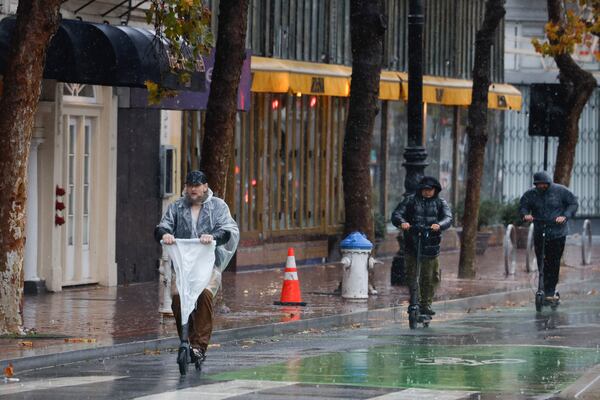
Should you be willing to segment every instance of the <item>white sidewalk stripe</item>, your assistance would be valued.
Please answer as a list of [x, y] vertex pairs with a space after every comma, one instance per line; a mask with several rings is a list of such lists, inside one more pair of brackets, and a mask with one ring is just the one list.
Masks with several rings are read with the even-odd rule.
[[288, 386], [296, 384], [295, 382], [262, 381], [246, 380], [233, 380], [233, 381], [214, 383], [216, 384], [201, 385], [176, 391], [165, 392], [136, 398], [135, 400], [195, 400], [199, 399], [206, 400], [220, 400], [251, 393], [262, 390]]
[[411, 388], [402, 391], [390, 393], [370, 399], [368, 400], [451, 400], [468, 399], [473, 394], [478, 392], [463, 391], [441, 390], [420, 389], [416, 388]]
[[49, 378], [40, 379], [33, 381], [22, 380], [16, 383], [5, 384], [0, 386], [0, 395], [6, 395], [41, 390], [47, 390], [64, 387], [90, 384], [113, 381], [119, 379], [127, 378], [125, 376], [77, 376], [73, 377]]
[[600, 375], [599, 375], [587, 385], [576, 394], [575, 395], [574, 397], [577, 398], [594, 384], [595, 384], [596, 380], [597, 382], [599, 378], [600, 380]]

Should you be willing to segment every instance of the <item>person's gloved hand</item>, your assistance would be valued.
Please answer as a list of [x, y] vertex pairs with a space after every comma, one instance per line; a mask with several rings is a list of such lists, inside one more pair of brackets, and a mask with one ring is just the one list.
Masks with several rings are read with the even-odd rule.
[[213, 238], [216, 242], [217, 246], [221, 245], [229, 241], [231, 235], [229, 231], [224, 230], [220, 230], [218, 231], [213, 233], [212, 236]]

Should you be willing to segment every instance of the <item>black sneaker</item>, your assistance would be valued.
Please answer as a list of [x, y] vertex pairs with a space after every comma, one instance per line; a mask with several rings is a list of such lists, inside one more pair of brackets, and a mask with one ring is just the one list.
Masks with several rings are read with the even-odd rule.
[[196, 364], [197, 362], [202, 363], [203, 363], [206, 358], [206, 355], [204, 350], [200, 348], [191, 348], [190, 354], [191, 358], [191, 362], [192, 364]]
[[424, 315], [427, 315], [432, 316], [436, 314], [435, 311], [432, 310], [430, 306], [421, 306], [420, 309], [420, 313]]

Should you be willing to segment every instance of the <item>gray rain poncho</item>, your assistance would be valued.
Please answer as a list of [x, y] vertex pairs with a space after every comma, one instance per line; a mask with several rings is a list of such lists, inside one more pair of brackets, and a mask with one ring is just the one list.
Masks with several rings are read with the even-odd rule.
[[[173, 245], [163, 245], [174, 264], [176, 275], [177, 289], [180, 295], [182, 307], [182, 317], [185, 318], [184, 309], [184, 304], [192, 304], [191, 310], [193, 310], [197, 298], [206, 287], [215, 296], [221, 284], [221, 274], [235, 253], [239, 240], [239, 230], [236, 222], [231, 216], [228, 206], [222, 199], [213, 196], [213, 192], [209, 189], [196, 225], [193, 228], [191, 209], [186, 198], [182, 197], [170, 205], [155, 230], [155, 238], [160, 241], [164, 233], [170, 233], [177, 239], [195, 239], [194, 241], [186, 240], [178, 240], [177, 246]], [[216, 242], [216, 245], [200, 245], [198, 238], [203, 234], [212, 234]], [[203, 274], [194, 270], [199, 268], [206, 272], [205, 267], [211, 271], [208, 281], [202, 286], [197, 284]], [[204, 250], [193, 249], [194, 256], [190, 256], [190, 250], [194, 245]], [[210, 246], [213, 250], [210, 255], [202, 253]], [[198, 260], [193, 268], [188, 264]], [[179, 251], [180, 255], [171, 254]], [[188, 286], [194, 286], [193, 291]], [[183, 264], [176, 265], [179, 261]]]

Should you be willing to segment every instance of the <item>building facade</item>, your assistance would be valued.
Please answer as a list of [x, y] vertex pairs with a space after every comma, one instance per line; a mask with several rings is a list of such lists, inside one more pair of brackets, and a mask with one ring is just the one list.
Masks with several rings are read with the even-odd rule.
[[[25, 275], [31, 286], [44, 280], [49, 291], [80, 284], [112, 285], [157, 279], [160, 250], [151, 233], [167, 204], [180, 196], [185, 172], [198, 167], [203, 131], [204, 106], [152, 108], [140, 103], [133, 90], [126, 88], [46, 80], [37, 118], [30, 160], [27, 241]], [[235, 186], [228, 201], [243, 234], [237, 260], [237, 271], [281, 264], [290, 245], [295, 247], [299, 264], [335, 259], [344, 219], [341, 156], [350, 85], [349, 0], [250, 0], [247, 45], [250, 52], [246, 92], [241, 91], [236, 127], [235, 158], [231, 168]], [[485, 0], [458, 0], [453, 2], [428, 1], [425, 38], [424, 106], [426, 110], [425, 139], [430, 164], [426, 172], [440, 178], [451, 204], [458, 204], [463, 195], [466, 109], [470, 101], [474, 38], [483, 17]], [[388, 217], [404, 192], [403, 150], [406, 142], [407, 58], [407, 26], [408, 0], [387, 0], [388, 21], [378, 115], [370, 154], [375, 212]], [[110, 0], [67, 0], [62, 7], [63, 18], [145, 28], [144, 12], [149, 2]], [[493, 46], [492, 81], [490, 97], [490, 153], [496, 155], [505, 115], [520, 107], [520, 91], [503, 83], [504, 38], [498, 33]], [[498, 190], [499, 159], [492, 156], [486, 160], [489, 190]], [[1, 1], [3, 16], [15, 13], [17, 1]], [[218, 1], [207, 1], [213, 12], [213, 29], [217, 27]]]
[[[530, 85], [538, 83], [558, 84], [558, 70], [552, 58], [545, 58], [536, 53], [531, 43], [532, 38], [544, 38], [544, 26], [547, 21], [547, 13], [546, 2], [542, 0], [527, 1], [517, 0], [509, 0], [506, 5], [507, 13], [505, 17], [505, 73], [506, 81], [516, 86], [523, 93], [523, 109], [519, 112], [505, 114], [505, 127], [502, 143], [503, 152], [502, 159], [502, 198], [507, 201], [517, 198], [532, 185], [531, 178], [532, 174], [543, 169], [544, 151], [544, 137], [529, 137]], [[580, 135], [570, 187], [579, 198], [580, 206], [578, 215], [584, 217], [600, 217], [600, 89], [596, 89], [585, 107], [580, 119], [579, 126]], [[600, 64], [594, 57], [599, 50], [597, 37], [592, 37], [589, 45], [578, 46], [572, 56], [581, 67], [591, 72], [600, 83]], [[551, 137], [549, 141], [548, 162], [548, 171], [552, 174], [558, 141], [557, 137]]]
[[[252, 52], [252, 93], [250, 111], [238, 114], [234, 170], [235, 178], [234, 199], [229, 199], [242, 233], [242, 245], [238, 252], [237, 270], [280, 264], [289, 245], [294, 246], [299, 263], [318, 262], [335, 258], [344, 220], [341, 158], [351, 76], [350, 27], [350, 0], [317, 1], [271, 0], [251, 0], [249, 6], [247, 46]], [[444, 194], [452, 204], [458, 204], [464, 196], [467, 106], [470, 102], [471, 74], [473, 63], [475, 34], [483, 19], [485, 1], [427, 1], [425, 33], [425, 144], [430, 155], [427, 173], [439, 177], [444, 186]], [[371, 153], [372, 186], [375, 212], [388, 218], [404, 192], [403, 154], [406, 139], [408, 0], [391, 0], [385, 2], [388, 19], [380, 93], [380, 112], [377, 117]], [[502, 110], [520, 108], [520, 93], [512, 87], [494, 84], [490, 98], [490, 137], [485, 180], [486, 192], [499, 196], [500, 159], [495, 156], [498, 152], [503, 122]], [[183, 143], [196, 143], [182, 152], [181, 172], [197, 167], [200, 151], [201, 123], [204, 113], [191, 111], [184, 114]], [[494, 82], [503, 82], [503, 25], [494, 39], [491, 76]], [[211, 9], [218, 10], [218, 1], [210, 1]]]

